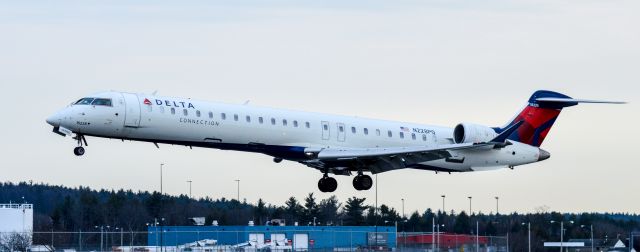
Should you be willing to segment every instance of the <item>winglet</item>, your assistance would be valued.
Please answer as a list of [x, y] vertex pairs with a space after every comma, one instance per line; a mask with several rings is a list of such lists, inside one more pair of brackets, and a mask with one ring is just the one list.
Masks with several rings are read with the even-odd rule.
[[524, 120], [521, 120], [510, 126], [502, 131], [500, 134], [490, 141], [490, 143], [504, 143], [512, 133], [516, 131], [524, 122]]

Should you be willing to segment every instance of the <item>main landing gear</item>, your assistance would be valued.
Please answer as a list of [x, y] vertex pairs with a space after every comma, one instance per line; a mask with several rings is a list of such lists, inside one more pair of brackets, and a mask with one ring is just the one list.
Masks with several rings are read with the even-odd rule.
[[[361, 191], [362, 190], [368, 190], [372, 187], [373, 183], [372, 178], [368, 175], [364, 175], [360, 172], [353, 180], [353, 187], [357, 190]], [[326, 172], [323, 177], [318, 181], [318, 187], [321, 192], [334, 192], [337, 188], [337, 182], [335, 178], [329, 177]]]
[[337, 182], [335, 178], [329, 177], [326, 173], [318, 182], [318, 187], [321, 192], [334, 192], [337, 188]]
[[357, 190], [368, 190], [372, 187], [373, 183], [373, 181], [371, 177], [367, 175], [362, 175], [364, 174], [360, 173], [353, 179], [353, 187]]
[[81, 156], [85, 154], [85, 150], [83, 146], [88, 146], [86, 139], [83, 134], [75, 134], [77, 135], [73, 138], [76, 140], [77, 140], [78, 145], [79, 146], [74, 148], [74, 154], [77, 156]]

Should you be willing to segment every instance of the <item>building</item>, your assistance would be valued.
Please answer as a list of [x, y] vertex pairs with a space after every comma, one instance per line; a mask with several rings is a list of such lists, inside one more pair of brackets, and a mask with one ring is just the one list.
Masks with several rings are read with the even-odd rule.
[[0, 204], [0, 233], [5, 234], [14, 233], [18, 233], [27, 234], [31, 235], [33, 230], [33, 204], [14, 204], [10, 203], [8, 204]]
[[383, 250], [396, 247], [396, 227], [380, 226], [261, 226], [169, 226], [159, 227], [149, 226], [148, 231], [148, 246], [176, 246], [206, 239], [215, 240], [218, 245], [235, 245], [249, 243], [258, 245], [272, 243], [283, 243], [292, 247], [296, 250], [317, 249], [360, 248], [377, 248]]

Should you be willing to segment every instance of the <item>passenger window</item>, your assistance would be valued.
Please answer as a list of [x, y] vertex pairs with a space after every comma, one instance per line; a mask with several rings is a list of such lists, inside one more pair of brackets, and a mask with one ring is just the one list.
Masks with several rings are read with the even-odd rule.
[[368, 135], [368, 129], [366, 128], [364, 128], [363, 131], [365, 135]]
[[239, 118], [237, 114], [234, 114], [234, 121], [238, 121], [238, 117]]
[[163, 112], [164, 114], [165, 110], [164, 106], [160, 106], [160, 109], [159, 109], [162, 114]]
[[196, 110], [196, 116], [199, 117], [201, 116], [201, 112], [198, 110]]
[[283, 126], [287, 126], [287, 120], [285, 119], [283, 119]]
[[221, 118], [222, 120], [226, 120], [226, 113], [221, 113]]
[[276, 124], [276, 119], [275, 118], [271, 118], [271, 124], [274, 125]]
[[416, 136], [415, 133], [410, 134], [412, 135], [412, 139], [415, 140], [416, 140]]
[[213, 112], [209, 112], [209, 114], [208, 112], [209, 118], [213, 118]]
[[258, 120], [260, 124], [263, 124], [263, 117], [259, 117]]
[[399, 135], [401, 139], [404, 139], [404, 133], [402, 132], [400, 132]]
[[328, 125], [324, 124], [326, 125], [323, 125], [323, 128], [326, 132], [328, 129]]
[[392, 137], [392, 131], [389, 130], [388, 133], [388, 137]]
[[251, 122], [251, 119], [249, 115], [247, 115], [246, 118], [246, 122], [249, 123]]
[[422, 140], [425, 141], [427, 141], [427, 137], [426, 134], [423, 134], [422, 136]]
[[309, 122], [305, 122], [306, 128], [310, 128], [310, 123]]
[[298, 123], [295, 119], [293, 122], [293, 126], [296, 127], [298, 127]]
[[184, 116], [188, 116], [188, 110], [187, 109], [183, 109], [183, 112]]
[[[97, 98], [93, 100], [92, 105], [103, 106], [112, 106], [112, 102], [111, 99]], [[151, 107], [150, 105], [149, 107]]]
[[342, 126], [343, 125], [339, 126], [339, 131], [342, 132], [344, 131], [344, 127]]
[[356, 128], [355, 127], [351, 127], [351, 130], [354, 135], [356, 132]]
[[376, 129], [376, 135], [379, 136], [381, 135], [381, 133], [379, 129]]
[[171, 114], [174, 115], [175, 115], [175, 111], [176, 113], [175, 108], [171, 108]]
[[79, 100], [74, 103], [74, 105], [87, 105], [91, 104], [94, 99], [95, 98], [83, 98]]

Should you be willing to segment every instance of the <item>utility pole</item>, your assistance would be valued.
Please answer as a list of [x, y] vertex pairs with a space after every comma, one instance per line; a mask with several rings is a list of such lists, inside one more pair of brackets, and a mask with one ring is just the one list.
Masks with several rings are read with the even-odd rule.
[[499, 213], [499, 197], [497, 196], [495, 196], [496, 202], [496, 215], [500, 214]]
[[473, 215], [472, 214], [472, 196], [468, 196], [469, 202], [469, 216]]

